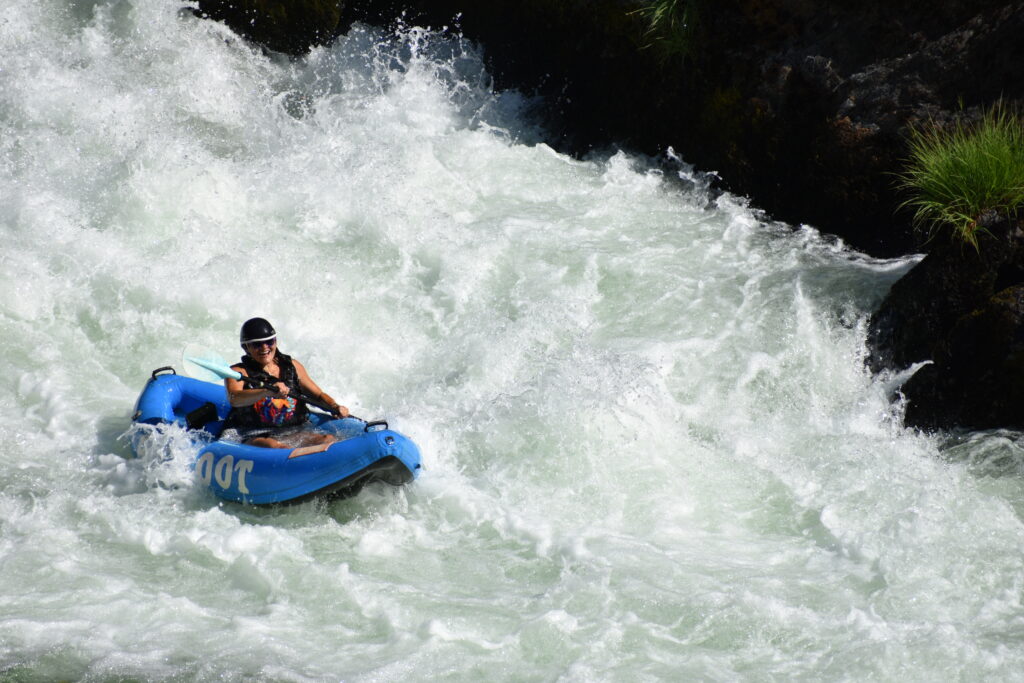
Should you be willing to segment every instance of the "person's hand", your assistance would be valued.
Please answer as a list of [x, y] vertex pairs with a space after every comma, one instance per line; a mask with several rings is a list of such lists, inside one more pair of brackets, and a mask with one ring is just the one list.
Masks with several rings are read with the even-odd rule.
[[345, 418], [349, 416], [349, 412], [346, 406], [336, 404], [331, 407], [331, 414], [339, 418]]
[[289, 393], [289, 389], [287, 385], [282, 382], [276, 382], [272, 387], [268, 389], [272, 394], [282, 398], [287, 397]]

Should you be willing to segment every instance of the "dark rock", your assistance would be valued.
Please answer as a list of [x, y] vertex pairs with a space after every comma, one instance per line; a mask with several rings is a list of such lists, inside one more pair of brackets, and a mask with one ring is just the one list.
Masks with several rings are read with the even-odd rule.
[[975, 428], [1024, 426], [1024, 403], [1016, 403], [1017, 415], [1007, 410], [1008, 397], [1023, 398], [1024, 384], [1016, 389], [1005, 384], [1022, 379], [1024, 332], [1024, 235], [1020, 221], [990, 215], [977, 250], [939, 234], [930, 253], [904, 277], [895, 283], [869, 325], [869, 365], [876, 371], [886, 368], [906, 368], [914, 363], [932, 360], [933, 364], [923, 367], [901, 388], [908, 401], [906, 424], [926, 428], [957, 426]]
[[870, 367], [876, 372], [885, 368], [903, 368], [915, 363], [933, 358], [941, 334], [951, 329], [958, 319], [976, 309], [994, 294], [997, 274], [1004, 261], [1013, 259], [1009, 249], [987, 249], [991, 240], [982, 240], [986, 247], [983, 251], [976, 251], [968, 245], [955, 242], [944, 234], [936, 238], [937, 244], [924, 259], [905, 276], [896, 282], [873, 316], [869, 329]]
[[312, 47], [328, 43], [339, 35], [345, 0], [199, 0], [197, 15], [217, 21], [222, 21], [240, 35], [264, 48], [294, 56], [305, 54]]
[[1024, 285], [1016, 285], [1003, 290], [986, 301], [981, 307], [962, 317], [937, 346], [934, 364], [923, 367], [904, 385], [903, 390], [908, 399], [905, 421], [909, 425], [927, 429], [945, 428], [954, 425], [976, 429], [1024, 427]]

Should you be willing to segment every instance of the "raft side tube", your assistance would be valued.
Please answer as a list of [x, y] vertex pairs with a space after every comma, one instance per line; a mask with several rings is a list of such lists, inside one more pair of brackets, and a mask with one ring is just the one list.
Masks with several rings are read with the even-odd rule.
[[[133, 414], [133, 422], [152, 425], [176, 423], [195, 429], [204, 429], [215, 436], [219, 434], [224, 420], [230, 410], [225, 387], [220, 384], [215, 384], [173, 374], [154, 375], [147, 383], [136, 404]], [[211, 419], [205, 420], [198, 424], [189, 424], [188, 416], [200, 410], [208, 404], [212, 404], [213, 410], [208, 413]]]

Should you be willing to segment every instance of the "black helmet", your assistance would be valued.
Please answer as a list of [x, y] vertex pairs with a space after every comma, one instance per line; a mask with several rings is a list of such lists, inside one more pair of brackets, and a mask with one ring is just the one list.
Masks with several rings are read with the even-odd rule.
[[246, 344], [256, 342], [269, 340], [276, 337], [276, 332], [272, 325], [265, 319], [256, 317], [248, 320], [242, 325], [240, 333], [240, 342], [244, 350]]

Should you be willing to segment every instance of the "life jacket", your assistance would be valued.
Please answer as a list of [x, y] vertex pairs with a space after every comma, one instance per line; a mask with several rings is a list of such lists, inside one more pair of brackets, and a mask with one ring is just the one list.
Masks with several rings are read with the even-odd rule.
[[297, 399], [293, 395], [302, 391], [297, 372], [291, 357], [278, 351], [275, 360], [279, 369], [280, 377], [274, 377], [265, 372], [250, 355], [246, 354], [241, 358], [241, 362], [231, 367], [236, 370], [244, 369], [249, 377], [267, 379], [275, 382], [283, 382], [289, 389], [289, 397], [273, 395], [261, 399], [251, 406], [232, 407], [226, 422], [226, 427], [245, 429], [257, 427], [284, 427], [297, 425], [305, 422], [308, 417], [308, 409], [304, 401]]

